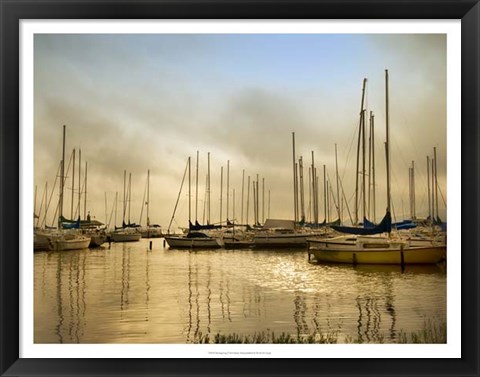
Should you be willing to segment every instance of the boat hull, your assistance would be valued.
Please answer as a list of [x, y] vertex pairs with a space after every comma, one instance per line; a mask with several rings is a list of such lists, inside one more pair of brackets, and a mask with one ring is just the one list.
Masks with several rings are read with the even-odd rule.
[[139, 241], [141, 237], [141, 233], [111, 233], [109, 237], [110, 237], [110, 241], [115, 242], [134, 242]]
[[48, 236], [44, 234], [34, 233], [34, 251], [45, 251], [49, 250], [49, 243]]
[[256, 247], [268, 248], [271, 247], [297, 247], [301, 248], [307, 246], [307, 241], [308, 235], [298, 234], [267, 234], [263, 235], [255, 235], [253, 245]]
[[247, 240], [224, 239], [223, 239], [223, 247], [227, 249], [238, 249], [251, 248], [255, 246], [253, 241]]
[[144, 238], [159, 238], [163, 237], [161, 230], [157, 230], [153, 229], [155, 230], [141, 230], [141, 237]]
[[107, 236], [104, 234], [99, 234], [97, 235], [92, 235], [90, 236], [91, 238], [90, 242], [89, 247], [98, 247], [102, 245], [106, 242]]
[[214, 238], [193, 238], [183, 237], [165, 236], [165, 240], [170, 248], [184, 249], [201, 248], [208, 249], [213, 248], [217, 248], [221, 247], [220, 243]]
[[91, 239], [90, 237], [77, 237], [73, 239], [67, 239], [51, 237], [49, 240], [49, 250], [54, 251], [62, 251], [77, 250], [84, 249], [88, 248], [90, 243]]
[[446, 257], [446, 248], [443, 246], [430, 246], [426, 247], [415, 247], [403, 249], [373, 249], [369, 250], [359, 249], [354, 250], [325, 248], [320, 247], [316, 248], [310, 248], [309, 255], [313, 255], [317, 262], [334, 263], [361, 264], [394, 264], [398, 265], [411, 264], [435, 264], [444, 261]]

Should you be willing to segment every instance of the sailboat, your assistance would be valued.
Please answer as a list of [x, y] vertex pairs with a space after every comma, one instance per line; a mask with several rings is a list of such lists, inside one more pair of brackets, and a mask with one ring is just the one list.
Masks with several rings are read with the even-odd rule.
[[337, 231], [349, 234], [327, 239], [315, 239], [309, 240], [309, 259], [312, 254], [317, 262], [326, 262], [356, 264], [396, 264], [400, 265], [411, 264], [436, 264], [446, 259], [446, 246], [442, 244], [420, 244], [407, 239], [392, 237], [391, 231], [390, 198], [390, 178], [389, 131], [388, 92], [388, 69], [385, 73], [386, 87], [386, 154], [387, 176], [387, 210], [382, 222], [377, 226], [359, 228], [355, 227], [332, 227]]
[[207, 234], [206, 231], [192, 230], [191, 213], [191, 206], [190, 183], [191, 179], [190, 168], [191, 157], [188, 157], [187, 164], [182, 181], [182, 182], [177, 200], [170, 224], [167, 232], [169, 233], [170, 227], [174, 218], [176, 209], [181, 193], [186, 174], [188, 168], [189, 176], [189, 217], [189, 226], [188, 230], [185, 234], [177, 235], [165, 235], [164, 238], [170, 248], [174, 249], [177, 248], [189, 249], [196, 248], [205, 248], [209, 249], [214, 248], [218, 248], [222, 246], [220, 240]]
[[[126, 224], [125, 222], [126, 202], [127, 200], [125, 187], [126, 185], [126, 171], [124, 171], [124, 193], [123, 210], [122, 227], [116, 229], [110, 232], [108, 236], [110, 241], [117, 242], [134, 242], [139, 241], [141, 237], [141, 233], [138, 231], [137, 227], [132, 226], [130, 223]], [[129, 196], [131, 192], [131, 180], [129, 180]], [[130, 204], [130, 200], [128, 196], [129, 206]]]
[[149, 192], [150, 176], [150, 169], [147, 173], [146, 201], [144, 201], [146, 206], [146, 226], [140, 228], [141, 238], [158, 238], [163, 236], [161, 227], [157, 224], [150, 224], [149, 212], [150, 198]]
[[64, 124], [63, 129], [63, 138], [62, 159], [61, 163], [60, 186], [59, 209], [58, 229], [55, 231], [47, 234], [46, 237], [48, 241], [48, 246], [49, 250], [56, 251], [76, 250], [81, 249], [88, 248], [91, 238], [82, 234], [79, 232], [80, 224], [80, 219], [75, 223], [68, 226], [62, 223], [63, 215], [64, 184], [65, 182], [65, 143], [66, 127]]

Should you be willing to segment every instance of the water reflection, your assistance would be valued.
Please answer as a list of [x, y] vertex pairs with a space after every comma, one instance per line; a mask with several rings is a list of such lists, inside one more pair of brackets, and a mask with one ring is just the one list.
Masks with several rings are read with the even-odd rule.
[[62, 255], [59, 255], [57, 261], [56, 282], [57, 282], [56, 286], [57, 290], [56, 289], [57, 295], [57, 312], [58, 320], [55, 332], [57, 335], [59, 343], [63, 343], [62, 328], [64, 320], [63, 311], [62, 288]]
[[120, 307], [122, 314], [125, 309], [128, 308], [129, 300], [130, 275], [130, 249], [126, 243], [122, 243], [123, 250], [122, 255], [121, 283]]
[[307, 324], [306, 317], [307, 306], [306, 302], [306, 298], [303, 294], [299, 294], [294, 298], [294, 302], [295, 310], [293, 316], [296, 326], [297, 332], [297, 336], [300, 337], [303, 335], [309, 335], [309, 328]]
[[407, 266], [403, 272], [399, 266], [337, 265], [320, 265], [307, 262], [305, 253], [296, 251], [254, 251], [246, 250], [224, 251], [172, 251], [161, 248], [149, 251], [144, 242], [133, 244], [112, 244], [111, 248], [65, 252], [35, 253], [35, 343], [194, 343], [199, 337], [233, 333], [245, 335], [268, 331], [299, 336], [318, 334], [337, 334], [339, 342], [349, 341], [368, 342], [394, 342], [401, 331], [414, 332], [422, 329], [425, 319], [434, 317], [444, 322], [446, 317], [446, 273], [438, 266]]
[[50, 286], [48, 277], [43, 270], [48, 267], [48, 260], [54, 258], [56, 266], [55, 269], [55, 303], [56, 303], [54, 332], [58, 343], [79, 343], [83, 335], [86, 322], [87, 301], [86, 296], [87, 289], [85, 276], [86, 264], [86, 254], [80, 252], [76, 253], [68, 253], [56, 252], [55, 254], [51, 254], [44, 258], [42, 273], [42, 297], [45, 301], [48, 297], [44, 289]]

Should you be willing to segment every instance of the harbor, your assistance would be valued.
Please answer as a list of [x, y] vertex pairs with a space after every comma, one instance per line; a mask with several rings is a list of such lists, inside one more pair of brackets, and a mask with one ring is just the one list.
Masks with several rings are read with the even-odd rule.
[[[38, 37], [37, 88], [61, 87], [47, 63], [69, 43], [65, 58], [79, 73], [83, 69], [91, 75], [62, 98], [39, 88], [34, 141], [33, 245], [34, 287], [34, 344], [96, 344], [315, 343], [360, 344], [447, 343], [447, 264], [459, 256], [447, 235], [447, 170], [445, 61], [446, 43], [445, 35], [263, 35], [219, 35], [167, 35]], [[379, 59], [354, 63], [339, 52], [343, 51], [356, 57], [365, 50]], [[91, 65], [82, 59], [84, 51], [95, 51]], [[332, 53], [327, 56], [310, 47], [313, 42]], [[398, 44], [400, 53], [386, 48], [385, 40]], [[287, 51], [297, 49], [304, 59], [292, 59]], [[251, 50], [262, 63], [252, 65], [248, 57]], [[191, 45], [193, 50], [178, 51], [175, 43]], [[58, 77], [71, 78], [69, 69], [62, 68]], [[104, 55], [103, 46], [108, 46], [116, 53]], [[126, 62], [111, 56], [129, 56]]]

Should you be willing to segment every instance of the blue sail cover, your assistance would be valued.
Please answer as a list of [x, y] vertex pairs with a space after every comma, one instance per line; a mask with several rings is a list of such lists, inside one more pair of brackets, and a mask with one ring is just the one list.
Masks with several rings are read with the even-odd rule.
[[222, 226], [220, 225], [209, 225], [211, 224], [203, 225], [199, 224], [198, 221], [196, 221], [194, 226], [190, 220], [189, 223], [189, 230], [192, 231], [205, 230], [222, 228]]
[[[404, 221], [393, 223], [392, 224], [392, 228], [399, 230], [406, 229], [412, 229], [416, 227], [418, 225], [411, 220], [402, 220]], [[374, 228], [378, 226], [378, 225], [374, 223], [369, 221], [368, 219], [364, 218], [364, 223], [363, 221], [364, 228]]]
[[62, 217], [61, 218], [61, 227], [64, 229], [79, 229], [80, 227], [80, 217], [74, 222], [68, 220]]
[[441, 230], [445, 232], [447, 229], [447, 223], [442, 221], [440, 217], [438, 215], [437, 217], [433, 222], [434, 225], [436, 225], [440, 226]]
[[[386, 232], [391, 232], [392, 225], [391, 220], [391, 215], [388, 211], [381, 222], [377, 225], [370, 222], [371, 227], [356, 227], [338, 226], [332, 225], [331, 227], [335, 230], [339, 232], [351, 234], [362, 235], [371, 235], [378, 234]], [[363, 219], [367, 221], [369, 220]]]
[[392, 224], [393, 228], [398, 229], [396, 230], [411, 229], [417, 227], [417, 224], [415, 223], [411, 220], [406, 220]]
[[366, 228], [374, 228], [378, 226], [378, 225], [370, 221], [366, 218], [364, 218], [363, 223], [363, 227]]

